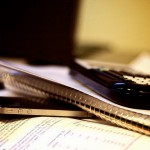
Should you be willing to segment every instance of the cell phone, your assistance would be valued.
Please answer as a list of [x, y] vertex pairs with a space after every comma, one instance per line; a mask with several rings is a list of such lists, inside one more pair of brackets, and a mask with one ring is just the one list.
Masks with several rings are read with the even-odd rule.
[[129, 70], [122, 68], [117, 68], [115, 65], [115, 69], [112, 67], [103, 65], [98, 66], [94, 66], [89, 64], [84, 61], [74, 61], [70, 66], [70, 75], [75, 79], [86, 86], [102, 96], [115, 103], [124, 106], [133, 108], [144, 109], [150, 109], [150, 75], [142, 74], [138, 72], [129, 69]]
[[0, 114], [18, 115], [22, 115], [39, 116], [58, 116], [65, 117], [84, 118], [91, 118], [95, 115], [93, 115], [73, 105], [60, 101], [52, 99], [49, 101], [44, 99], [44, 102], [40, 103], [38, 103], [34, 101], [33, 102], [31, 97], [31, 99], [24, 97], [19, 97], [21, 96], [15, 97], [5, 97], [1, 96], [0, 99]]

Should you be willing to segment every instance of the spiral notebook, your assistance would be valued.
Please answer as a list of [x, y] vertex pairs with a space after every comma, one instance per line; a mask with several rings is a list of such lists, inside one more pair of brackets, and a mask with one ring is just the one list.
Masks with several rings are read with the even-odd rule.
[[91, 93], [91, 95], [79, 89], [74, 88], [52, 80], [46, 78], [31, 72], [19, 68], [8, 62], [5, 62], [1, 61], [0, 64], [1, 76], [1, 80], [4, 84], [6, 88], [15, 92], [25, 95], [34, 97], [34, 100], [38, 99], [40, 104], [40, 99], [38, 98], [46, 98], [44, 99], [52, 98], [69, 103], [70, 103], [77, 106], [90, 113], [107, 121], [127, 129], [135, 131], [143, 134], [150, 135], [150, 117], [149, 113], [145, 114], [134, 111], [108, 103], [104, 101], [100, 98], [94, 97]]

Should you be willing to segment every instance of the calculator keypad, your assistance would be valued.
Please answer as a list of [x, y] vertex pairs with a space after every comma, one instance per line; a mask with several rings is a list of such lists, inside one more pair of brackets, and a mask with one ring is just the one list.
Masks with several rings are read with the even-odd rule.
[[145, 85], [150, 85], [150, 78], [136, 77], [125, 75], [123, 77], [128, 80], [130, 80], [138, 84]]
[[[105, 76], [111, 79], [111, 83], [112, 85], [114, 79], [114, 82], [118, 83], [122, 82], [126, 84], [142, 85], [143, 87], [143, 85], [150, 88], [149, 86], [150, 84], [150, 75], [138, 74], [140, 73], [136, 74], [134, 70], [134, 73], [133, 73], [130, 71], [115, 70], [103, 68], [100, 68], [96, 69], [99, 74], [99, 76]], [[110, 80], [106, 80], [106, 82], [108, 81]]]

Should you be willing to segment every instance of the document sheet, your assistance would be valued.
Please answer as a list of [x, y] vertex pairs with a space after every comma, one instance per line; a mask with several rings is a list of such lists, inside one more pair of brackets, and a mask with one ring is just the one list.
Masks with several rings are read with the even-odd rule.
[[150, 144], [150, 138], [147, 136], [127, 130], [118, 127], [110, 126], [98, 123], [93, 123], [85, 121], [74, 119], [68, 118], [46, 117], [34, 117], [36, 118], [5, 119], [1, 118], [0, 125], [0, 149], [6, 150], [10, 149], [13, 150], [17, 150], [28, 149], [32, 150], [45, 149], [43, 150], [49, 149], [66, 150], [64, 149], [71, 150], [90, 150], [92, 149], [97, 150], [101, 149], [122, 150], [128, 150], [132, 149], [141, 150], [146, 144], [145, 150], [149, 148]]

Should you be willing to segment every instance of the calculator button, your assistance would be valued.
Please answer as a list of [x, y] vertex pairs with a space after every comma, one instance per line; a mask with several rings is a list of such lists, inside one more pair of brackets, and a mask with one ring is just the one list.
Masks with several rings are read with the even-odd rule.
[[108, 73], [106, 74], [108, 74], [116, 78], [122, 78], [122, 75], [118, 73], [111, 70], [106, 72]]

